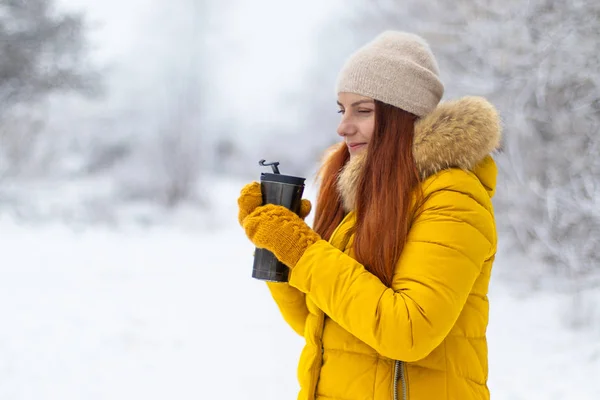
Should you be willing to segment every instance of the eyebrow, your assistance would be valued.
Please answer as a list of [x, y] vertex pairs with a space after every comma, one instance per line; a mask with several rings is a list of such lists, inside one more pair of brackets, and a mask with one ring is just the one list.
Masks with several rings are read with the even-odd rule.
[[[364, 99], [355, 102], [351, 104], [351, 107], [354, 107], [361, 104], [366, 103], [374, 103], [374, 100], [368, 99]], [[337, 100], [337, 104], [342, 107], [344, 106], [338, 101]]]

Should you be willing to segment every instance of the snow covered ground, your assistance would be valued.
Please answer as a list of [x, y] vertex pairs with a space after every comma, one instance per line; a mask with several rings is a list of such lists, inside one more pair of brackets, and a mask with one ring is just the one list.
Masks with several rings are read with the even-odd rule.
[[[211, 224], [209, 231], [201, 224], [176, 224], [159, 228], [121, 227], [116, 230], [101, 228], [75, 231], [59, 225], [29, 226], [19, 225], [5, 218], [0, 218], [0, 239], [3, 254], [0, 268], [0, 400], [46, 399], [294, 399], [297, 393], [296, 364], [303, 341], [283, 322], [263, 283], [250, 278], [253, 249], [235, 223], [235, 201], [239, 187], [237, 182], [216, 189], [223, 200], [203, 222]], [[553, 293], [517, 294], [504, 280], [496, 279], [491, 285], [490, 364], [490, 386], [494, 400], [549, 399], [600, 399], [600, 342], [597, 331], [569, 331], [561, 322], [565, 299]], [[496, 270], [516, 260], [499, 257]]]

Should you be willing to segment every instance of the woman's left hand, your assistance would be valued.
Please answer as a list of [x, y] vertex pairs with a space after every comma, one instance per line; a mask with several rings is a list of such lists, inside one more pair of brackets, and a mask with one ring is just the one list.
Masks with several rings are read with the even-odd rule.
[[304, 222], [297, 214], [282, 206], [269, 204], [258, 207], [243, 219], [242, 224], [246, 234], [256, 247], [265, 249], [273, 253], [277, 259], [289, 267], [293, 268], [309, 246], [322, 238]]

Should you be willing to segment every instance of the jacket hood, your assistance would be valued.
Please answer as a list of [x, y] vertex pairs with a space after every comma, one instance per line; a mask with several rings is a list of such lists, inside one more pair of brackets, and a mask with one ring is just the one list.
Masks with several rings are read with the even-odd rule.
[[471, 171], [491, 153], [500, 147], [501, 135], [500, 119], [497, 111], [493, 105], [483, 98], [479, 97], [465, 97], [460, 99], [440, 104], [433, 112], [416, 122], [413, 150], [416, 165], [423, 180], [447, 168], [459, 168]]

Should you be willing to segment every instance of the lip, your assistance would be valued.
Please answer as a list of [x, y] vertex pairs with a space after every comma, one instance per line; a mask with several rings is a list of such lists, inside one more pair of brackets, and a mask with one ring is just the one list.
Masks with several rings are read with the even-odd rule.
[[347, 143], [347, 147], [348, 146], [350, 150], [355, 150], [361, 147], [366, 145], [366, 143]]

